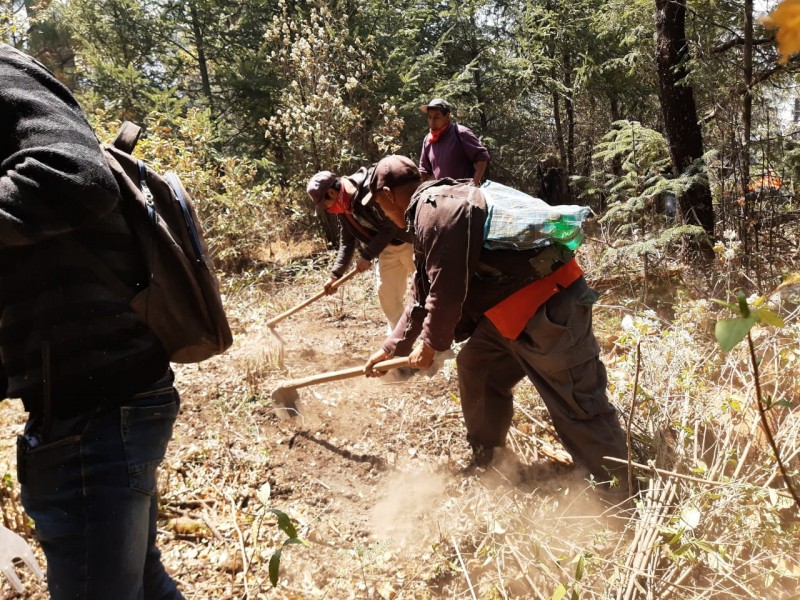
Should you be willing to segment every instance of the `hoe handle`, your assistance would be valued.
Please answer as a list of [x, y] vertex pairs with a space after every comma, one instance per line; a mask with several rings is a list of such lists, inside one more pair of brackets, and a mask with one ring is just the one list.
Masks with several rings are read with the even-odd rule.
[[[305, 377], [285, 382], [280, 385], [280, 389], [294, 389], [322, 383], [337, 381], [355, 377], [365, 374], [364, 367], [360, 366], [337, 371], [329, 372]], [[408, 357], [399, 357], [386, 360], [378, 363], [373, 366], [374, 370], [385, 371], [400, 367], [408, 366]]]
[[[329, 293], [324, 290], [314, 296], [293, 307], [266, 322], [267, 327], [271, 328], [276, 324], [299, 311], [328, 294]], [[334, 282], [331, 286], [332, 293], [335, 290], [358, 273], [357, 267], [349, 272]]]

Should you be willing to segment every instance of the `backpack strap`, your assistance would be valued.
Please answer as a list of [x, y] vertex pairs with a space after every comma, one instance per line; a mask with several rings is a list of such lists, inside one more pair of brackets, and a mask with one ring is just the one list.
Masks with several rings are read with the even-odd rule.
[[141, 134], [142, 128], [135, 124], [129, 121], [124, 121], [116, 137], [113, 142], [113, 146], [131, 155], [135, 147]]

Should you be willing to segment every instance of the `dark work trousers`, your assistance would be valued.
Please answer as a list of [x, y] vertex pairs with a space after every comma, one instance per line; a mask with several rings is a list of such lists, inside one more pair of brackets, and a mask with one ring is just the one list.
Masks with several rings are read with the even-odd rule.
[[158, 503], [156, 491], [157, 469], [164, 457], [179, 409], [179, 398], [170, 375], [115, 408], [76, 419], [54, 421], [53, 441], [39, 444], [34, 429], [29, 428], [27, 436], [35, 445], [21, 449], [18, 467], [22, 489], [22, 504], [35, 522], [37, 535], [47, 559], [48, 586], [52, 600], [179, 600], [183, 597], [162, 564], [156, 542]]
[[513, 388], [525, 375], [534, 384], [551, 416], [555, 430], [576, 464], [588, 470], [597, 481], [608, 481], [614, 476], [624, 486], [627, 479], [627, 466], [602, 460], [603, 455], [627, 459], [625, 435], [618, 421], [615, 408], [609, 403], [606, 392], [607, 377], [605, 368], [599, 358], [599, 347], [592, 331], [592, 302], [595, 295], [582, 278], [549, 299], [528, 322], [524, 330], [516, 340], [505, 339], [487, 318], [482, 318], [473, 334], [456, 357], [462, 409], [467, 430], [467, 439], [471, 446], [487, 448], [505, 445], [513, 414]]

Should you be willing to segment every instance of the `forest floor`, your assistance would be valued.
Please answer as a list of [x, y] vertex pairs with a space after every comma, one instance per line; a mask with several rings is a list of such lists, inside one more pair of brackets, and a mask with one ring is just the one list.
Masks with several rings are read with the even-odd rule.
[[[530, 384], [522, 382], [517, 390], [518, 408], [508, 450], [486, 469], [470, 469], [453, 359], [444, 360], [437, 372], [417, 373], [407, 378], [393, 372], [380, 379], [355, 378], [299, 389], [303, 415], [290, 418], [271, 402], [271, 394], [284, 380], [361, 365], [383, 340], [386, 326], [373, 293], [371, 274], [365, 274], [276, 326], [283, 343], [264, 326], [266, 320], [317, 292], [324, 270], [281, 284], [242, 286], [227, 297], [236, 342], [227, 353], [200, 364], [175, 366], [183, 406], [161, 473], [160, 545], [164, 562], [188, 599], [245, 598], [399, 599], [404, 598], [578, 598], [605, 598], [620, 594], [631, 579], [619, 570], [634, 532], [626, 509], [611, 509], [570, 465]], [[25, 416], [17, 401], [0, 404], [0, 474], [15, 473], [13, 436], [21, 431]], [[283, 546], [277, 587], [270, 583], [268, 563], [287, 538], [271, 508], [288, 515], [305, 544]], [[604, 322], [600, 309], [596, 329], [609, 368], [614, 362], [615, 319]], [[45, 586], [19, 567], [29, 598], [47, 598]], [[16, 598], [9, 584], [0, 577], [0, 599]], [[589, 560], [597, 565], [594, 580], [586, 580]]]

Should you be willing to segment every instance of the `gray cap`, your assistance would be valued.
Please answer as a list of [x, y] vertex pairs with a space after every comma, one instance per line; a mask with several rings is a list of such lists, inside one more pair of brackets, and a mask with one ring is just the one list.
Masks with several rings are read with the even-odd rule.
[[442, 98], [435, 98], [426, 105], [419, 107], [423, 113], [427, 113], [428, 109], [437, 109], [441, 111], [445, 114], [449, 114], [452, 110], [452, 105], [446, 100]]
[[323, 201], [328, 190], [338, 179], [331, 171], [322, 171], [315, 174], [309, 181], [306, 190], [315, 205], [319, 205]]

